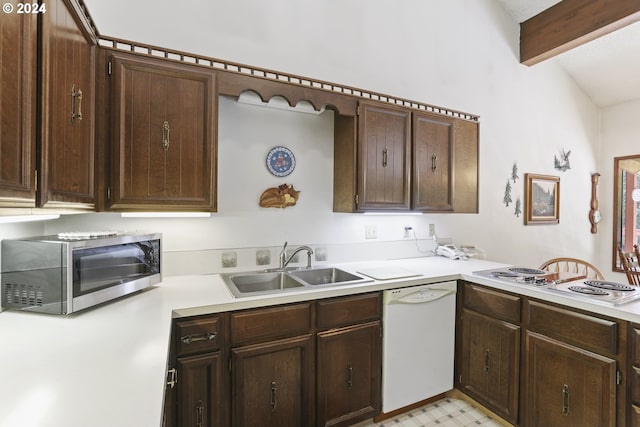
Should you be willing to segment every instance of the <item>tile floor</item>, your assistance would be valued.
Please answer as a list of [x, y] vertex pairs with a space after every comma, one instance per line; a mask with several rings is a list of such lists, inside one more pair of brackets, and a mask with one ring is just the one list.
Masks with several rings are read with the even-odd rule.
[[435, 402], [396, 417], [385, 420], [379, 423], [358, 424], [358, 427], [429, 427], [433, 426], [442, 427], [501, 427], [502, 425], [485, 414], [466, 401], [450, 397]]

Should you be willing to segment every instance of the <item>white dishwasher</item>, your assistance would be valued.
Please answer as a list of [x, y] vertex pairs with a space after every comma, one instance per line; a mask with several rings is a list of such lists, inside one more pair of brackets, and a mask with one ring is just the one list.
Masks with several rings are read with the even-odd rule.
[[383, 413], [388, 413], [452, 389], [454, 377], [455, 315], [455, 307], [456, 281], [451, 281], [384, 291], [383, 319], [384, 323], [383, 350], [382, 407]]

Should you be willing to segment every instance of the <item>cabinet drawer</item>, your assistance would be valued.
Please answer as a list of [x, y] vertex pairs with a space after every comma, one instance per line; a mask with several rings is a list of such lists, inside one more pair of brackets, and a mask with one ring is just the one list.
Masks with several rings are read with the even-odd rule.
[[632, 366], [628, 374], [629, 379], [631, 386], [631, 395], [630, 393], [631, 402], [635, 402], [640, 404], [640, 368]]
[[640, 406], [638, 406], [633, 404], [629, 406], [631, 406], [630, 415], [629, 426], [632, 427], [640, 427]]
[[317, 327], [322, 330], [341, 327], [363, 322], [377, 320], [381, 318], [381, 298], [380, 293], [371, 293], [367, 294], [335, 298], [318, 301], [317, 310]]
[[231, 339], [233, 345], [255, 341], [277, 339], [309, 333], [311, 328], [311, 307], [310, 303], [296, 304], [272, 307], [263, 309], [257, 309], [232, 313], [230, 321]]
[[618, 326], [616, 322], [570, 311], [535, 302], [528, 301], [527, 320], [529, 330], [542, 334], [579, 347], [597, 352], [616, 355], [618, 348]]
[[515, 324], [520, 324], [521, 314], [521, 298], [516, 296], [509, 295], [501, 293], [481, 287], [475, 286], [470, 284], [466, 284], [464, 290], [464, 307], [486, 315]]
[[176, 320], [176, 351], [178, 356], [189, 354], [207, 352], [219, 349], [224, 342], [223, 321], [221, 316], [216, 316], [212, 317], [206, 317], [187, 320]]

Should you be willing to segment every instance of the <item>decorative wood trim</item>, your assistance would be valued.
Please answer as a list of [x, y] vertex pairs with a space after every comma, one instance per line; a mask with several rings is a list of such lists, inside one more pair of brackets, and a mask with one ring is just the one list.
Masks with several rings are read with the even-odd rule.
[[[479, 116], [468, 113], [397, 97], [380, 93], [306, 77], [252, 66], [200, 55], [173, 50], [135, 42], [104, 36], [99, 36], [98, 45], [105, 48], [124, 51], [145, 56], [150, 56], [195, 65], [207, 67], [233, 74], [263, 79], [269, 81], [294, 85], [309, 90], [325, 91], [335, 95], [342, 95], [381, 102], [458, 118], [475, 122], [479, 122]], [[233, 89], [233, 85], [227, 82], [229, 91], [237, 94], [238, 88]], [[336, 109], [340, 109], [340, 105], [335, 105]], [[225, 79], [221, 77], [221, 84]], [[291, 103], [293, 99], [287, 99]], [[353, 112], [348, 115], [356, 114]]]
[[640, 20], [640, 3], [636, 0], [618, 0], [614, 1], [600, 0], [585, 1], [581, 0], [563, 0], [535, 16], [520, 24], [520, 62], [529, 66], [533, 65], [607, 34]]
[[62, 0], [68, 7], [81, 30], [87, 39], [91, 41], [93, 45], [97, 45], [99, 34], [97, 28], [83, 0]]

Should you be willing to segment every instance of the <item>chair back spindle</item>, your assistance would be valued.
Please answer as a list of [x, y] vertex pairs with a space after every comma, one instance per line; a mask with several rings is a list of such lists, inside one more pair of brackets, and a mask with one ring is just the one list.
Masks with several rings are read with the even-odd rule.
[[605, 280], [603, 274], [592, 264], [586, 261], [577, 258], [562, 257], [558, 258], [555, 258], [548, 260], [541, 265], [539, 269], [555, 273], [564, 272], [576, 273], [578, 274], [585, 275], [587, 279]]

